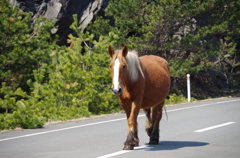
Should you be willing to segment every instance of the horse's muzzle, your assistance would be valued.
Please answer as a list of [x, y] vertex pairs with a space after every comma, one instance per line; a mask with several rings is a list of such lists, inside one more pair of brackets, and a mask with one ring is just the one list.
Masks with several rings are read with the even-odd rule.
[[111, 88], [112, 92], [116, 95], [121, 95], [122, 91], [122, 88], [120, 87], [117, 89]]

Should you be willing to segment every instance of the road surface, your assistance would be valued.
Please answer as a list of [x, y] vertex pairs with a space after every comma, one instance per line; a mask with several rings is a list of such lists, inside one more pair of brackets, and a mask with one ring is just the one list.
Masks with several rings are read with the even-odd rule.
[[120, 113], [94, 119], [89, 119], [77, 122], [73, 122], [54, 125], [47, 125], [43, 128], [18, 131], [5, 132], [0, 134], [0, 157], [3, 158], [108, 158], [112, 157], [117, 158], [139, 158], [143, 157], [156, 158], [162, 157], [173, 158], [210, 158], [214, 157], [221, 158], [240, 158], [240, 98], [229, 98], [204, 101], [167, 107], [168, 118], [164, 114], [160, 127], [160, 134], [161, 136], [159, 145], [147, 145], [149, 139], [144, 129], [145, 117], [143, 113], [139, 113], [138, 123], [140, 146], [132, 151], [121, 150], [127, 134], [127, 121], [124, 113]]

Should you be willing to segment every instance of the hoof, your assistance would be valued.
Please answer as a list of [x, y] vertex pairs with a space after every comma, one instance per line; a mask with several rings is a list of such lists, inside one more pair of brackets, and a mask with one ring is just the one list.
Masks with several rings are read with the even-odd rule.
[[134, 145], [130, 144], [128, 144], [124, 146], [123, 150], [133, 150], [134, 149]]
[[150, 140], [149, 145], [155, 145], [159, 144], [159, 141], [157, 140]]

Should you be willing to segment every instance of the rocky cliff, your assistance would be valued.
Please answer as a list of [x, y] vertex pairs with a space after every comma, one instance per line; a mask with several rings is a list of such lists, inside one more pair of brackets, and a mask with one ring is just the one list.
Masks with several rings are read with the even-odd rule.
[[64, 41], [69, 33], [71, 33], [71, 31], [69, 27], [73, 21], [73, 16], [72, 18], [73, 13], [78, 15], [79, 23], [82, 27], [82, 32], [86, 28], [89, 23], [93, 18], [94, 14], [101, 13], [106, 7], [108, 3], [108, 0], [9, 0], [10, 4], [17, 5], [24, 11], [33, 13], [33, 19], [37, 18], [41, 16], [42, 16], [49, 19], [56, 19], [57, 21], [55, 25], [55, 29], [51, 30], [54, 35], [56, 33], [60, 35], [60, 41]]

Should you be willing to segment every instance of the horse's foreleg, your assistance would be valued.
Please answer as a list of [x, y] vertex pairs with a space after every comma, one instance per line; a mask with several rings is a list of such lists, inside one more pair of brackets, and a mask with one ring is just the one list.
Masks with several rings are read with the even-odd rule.
[[153, 107], [152, 112], [152, 117], [153, 127], [152, 132], [150, 138], [150, 140], [149, 144], [158, 144], [159, 142], [159, 123], [162, 117], [162, 109], [164, 105], [164, 102], [161, 102], [163, 103], [156, 105], [158, 106]]
[[130, 114], [128, 118], [128, 133], [127, 140], [125, 141], [123, 150], [133, 150], [134, 147], [139, 146], [138, 132], [137, 125], [137, 117], [139, 113], [140, 107], [138, 106], [134, 103], [132, 103], [131, 110]]
[[151, 116], [151, 108], [147, 108], [149, 109], [144, 109], [144, 112], [146, 116], [146, 120], [145, 129], [149, 137], [150, 137], [152, 132], [153, 126]]

